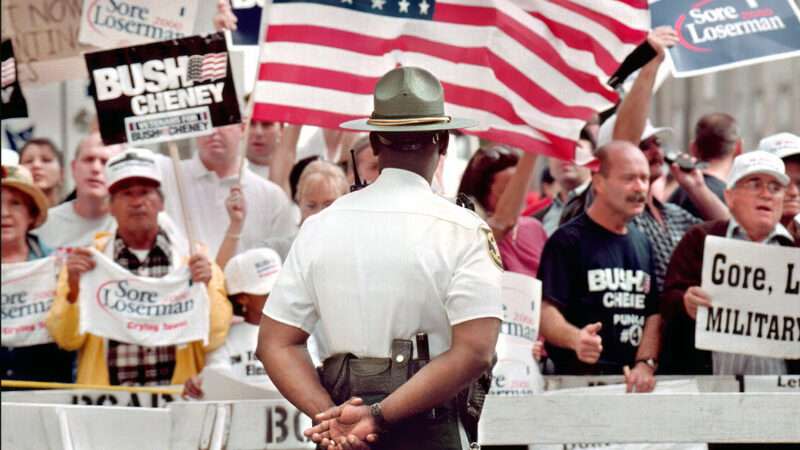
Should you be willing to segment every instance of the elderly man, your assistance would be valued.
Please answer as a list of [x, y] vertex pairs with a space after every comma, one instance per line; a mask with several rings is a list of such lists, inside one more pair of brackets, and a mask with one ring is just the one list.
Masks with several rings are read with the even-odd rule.
[[[652, 280], [654, 273], [652, 252], [647, 238], [635, 227], [629, 226], [629, 221], [645, 209], [649, 181], [648, 162], [640, 150], [628, 142], [615, 141], [596, 152], [601, 168], [593, 177], [594, 201], [587, 211], [558, 229], [545, 244], [538, 275], [542, 282], [542, 307], [541, 328], [558, 374], [626, 374], [628, 389], [643, 392], [651, 391], [655, 384], [654, 375], [660, 342], [657, 297]], [[626, 367], [633, 368], [628, 375]]]
[[105, 172], [109, 180], [110, 210], [118, 225], [114, 235], [98, 236], [94, 243], [94, 247], [137, 276], [163, 277], [182, 264], [189, 264], [193, 282], [207, 284], [210, 307], [209, 341], [206, 347], [199, 341], [183, 346], [143, 347], [79, 332], [79, 306], [77, 302], [81, 276], [95, 267], [95, 261], [87, 249], [79, 248], [72, 251], [59, 278], [57, 294], [47, 320], [48, 329], [58, 345], [67, 350], [80, 350], [77, 378], [78, 383], [122, 385], [146, 385], [181, 384], [201, 370], [206, 351], [216, 348], [224, 342], [232, 316], [231, 307], [225, 295], [223, 277], [218, 267], [212, 265], [205, 255], [195, 254], [187, 259], [177, 251], [171, 238], [158, 223], [157, 215], [163, 208], [163, 198], [160, 190], [161, 180], [153, 154], [149, 150], [131, 149], [108, 161]]
[[[490, 229], [477, 215], [434, 194], [430, 185], [440, 157], [446, 153], [450, 130], [471, 125], [469, 121], [445, 116], [442, 84], [430, 73], [415, 67], [402, 67], [386, 73], [375, 87], [373, 118], [344, 123], [344, 127], [368, 132], [382, 172], [372, 185], [343, 197], [304, 223], [263, 312], [258, 353], [271, 379], [285, 397], [305, 413], [323, 422], [313, 429], [315, 440], [331, 438], [349, 448], [348, 435], [358, 439], [357, 448], [379, 434], [375, 449], [464, 449], [469, 447], [464, 432], [463, 399], [459, 394], [490, 367], [502, 315], [500, 300], [501, 260]], [[306, 351], [305, 342], [316, 326], [324, 344], [322, 384]], [[362, 396], [367, 405], [349, 404], [328, 410], [352, 396]]]
[[703, 262], [703, 255], [706, 236], [719, 236], [771, 245], [795, 246], [793, 238], [780, 223], [785, 192], [790, 180], [785, 173], [784, 163], [776, 155], [763, 151], [753, 151], [739, 156], [735, 159], [725, 196], [732, 215], [732, 219], [706, 222], [696, 226], [688, 231], [675, 250], [669, 266], [662, 298], [661, 310], [666, 324], [663, 358], [665, 373], [731, 375], [785, 374], [791, 369], [787, 360], [720, 352], [712, 352], [694, 349], [695, 319], [698, 306], [710, 306], [714, 300], [700, 287]]

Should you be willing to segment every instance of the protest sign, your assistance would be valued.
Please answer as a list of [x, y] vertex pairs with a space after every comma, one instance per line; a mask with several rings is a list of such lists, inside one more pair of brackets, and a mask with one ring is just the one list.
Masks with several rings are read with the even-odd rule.
[[696, 347], [702, 349], [779, 358], [800, 359], [800, 259], [796, 248], [780, 247], [710, 236], [705, 241], [701, 288], [711, 296], [712, 307], [698, 307], [696, 322]]
[[665, 25], [674, 27], [679, 36], [679, 43], [669, 50], [676, 77], [685, 77], [697, 75], [800, 55], [800, 13], [794, 0], [659, 0], [650, 5], [652, 28]]
[[17, 67], [16, 61], [11, 40], [3, 40], [0, 47], [2, 66], [2, 81], [0, 86], [2, 97], [2, 119], [26, 117], [28, 116], [27, 104], [19, 83]]
[[209, 303], [206, 287], [203, 283], [192, 283], [189, 268], [184, 266], [162, 278], [135, 276], [95, 249], [91, 249], [97, 267], [81, 276], [80, 283], [80, 333], [86, 332], [123, 342], [147, 346], [177, 345], [197, 341], [207, 343], [209, 328]]
[[212, 133], [212, 128], [241, 122], [239, 106], [230, 68], [226, 43], [222, 32], [206, 36], [194, 36], [180, 39], [84, 54], [89, 74], [103, 142], [108, 145], [127, 142], [132, 145], [167, 141]]
[[493, 370], [493, 376], [490, 394], [501, 395], [529, 395], [543, 390], [543, 382], [536, 363], [532, 355], [532, 347], [538, 336], [541, 300], [541, 282], [529, 276], [506, 271], [503, 275], [502, 296], [504, 317], [497, 343], [496, 350], [498, 361]]
[[20, 347], [37, 345], [53, 342], [45, 323], [47, 314], [53, 302], [57, 283], [56, 257], [48, 257], [28, 262], [2, 264], [2, 347]]
[[112, 48], [185, 37], [192, 34], [197, 13], [197, 0], [174, 0], [167, 2], [159, 0], [84, 0], [83, 4], [79, 39], [81, 43], [90, 44], [102, 48]]
[[753, 375], [755, 376], [745, 375], [743, 379], [744, 392], [767, 392], [790, 393], [800, 393], [800, 375]]
[[258, 45], [260, 26], [262, 14], [265, 2], [264, 0], [231, 0], [231, 5], [232, 11], [237, 19], [236, 30], [231, 31], [231, 37], [234, 45], [242, 45], [253, 46]]
[[81, 62], [80, 53], [93, 49], [93, 47], [81, 44], [78, 39], [81, 13], [81, 0], [3, 0], [2, 5], [2, 32], [4, 38], [10, 38], [13, 42], [16, 55], [16, 61], [20, 70], [20, 78], [23, 83], [45, 83], [86, 77], [85, 67]]

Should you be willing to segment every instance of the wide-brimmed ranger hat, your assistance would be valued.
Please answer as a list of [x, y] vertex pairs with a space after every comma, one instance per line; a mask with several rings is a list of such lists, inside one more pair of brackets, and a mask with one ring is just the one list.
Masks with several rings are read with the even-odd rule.
[[16, 189], [29, 197], [35, 206], [36, 211], [33, 223], [31, 229], [39, 227], [46, 219], [49, 206], [49, 202], [46, 196], [41, 189], [34, 185], [32, 176], [28, 169], [24, 166], [2, 165], [2, 186]]
[[446, 130], [472, 127], [478, 125], [476, 120], [457, 118], [446, 115], [444, 109], [444, 90], [438, 79], [428, 71], [417, 67], [399, 67], [388, 72], [377, 82], [374, 93], [374, 110], [370, 118], [353, 120], [339, 124], [342, 128], [361, 131], [396, 132], [412, 132]]

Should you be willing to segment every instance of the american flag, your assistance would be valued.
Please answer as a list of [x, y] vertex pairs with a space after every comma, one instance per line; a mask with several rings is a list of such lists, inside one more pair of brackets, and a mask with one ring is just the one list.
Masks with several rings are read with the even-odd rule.
[[211, 53], [203, 55], [194, 55], [189, 58], [188, 71], [188, 79], [198, 82], [223, 78], [227, 75], [227, 52], [221, 52], [219, 53]]
[[649, 11], [645, 0], [274, 0], [269, 12], [268, 24], [254, 96], [254, 118], [337, 128], [342, 121], [368, 116], [372, 110], [372, 93], [379, 76], [398, 65], [423, 67], [438, 77], [444, 86], [447, 114], [479, 120], [480, 127], [464, 131], [534, 152], [572, 160], [579, 131], [594, 112], [609, 109], [619, 98], [605, 83], [628, 54], [645, 39], [649, 28]]
[[12, 84], [16, 81], [16, 69], [15, 58], [11, 57], [2, 61], [1, 66], [1, 77], [0, 86], [4, 88]]

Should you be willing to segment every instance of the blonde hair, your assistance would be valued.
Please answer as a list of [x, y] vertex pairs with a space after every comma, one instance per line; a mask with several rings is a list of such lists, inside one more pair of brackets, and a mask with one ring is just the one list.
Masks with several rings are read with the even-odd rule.
[[348, 193], [348, 183], [344, 171], [338, 166], [330, 162], [319, 160], [315, 160], [307, 165], [303, 171], [298, 182], [296, 200], [299, 201], [303, 196], [304, 192], [308, 190], [310, 184], [319, 177], [323, 178], [339, 192], [339, 196]]

